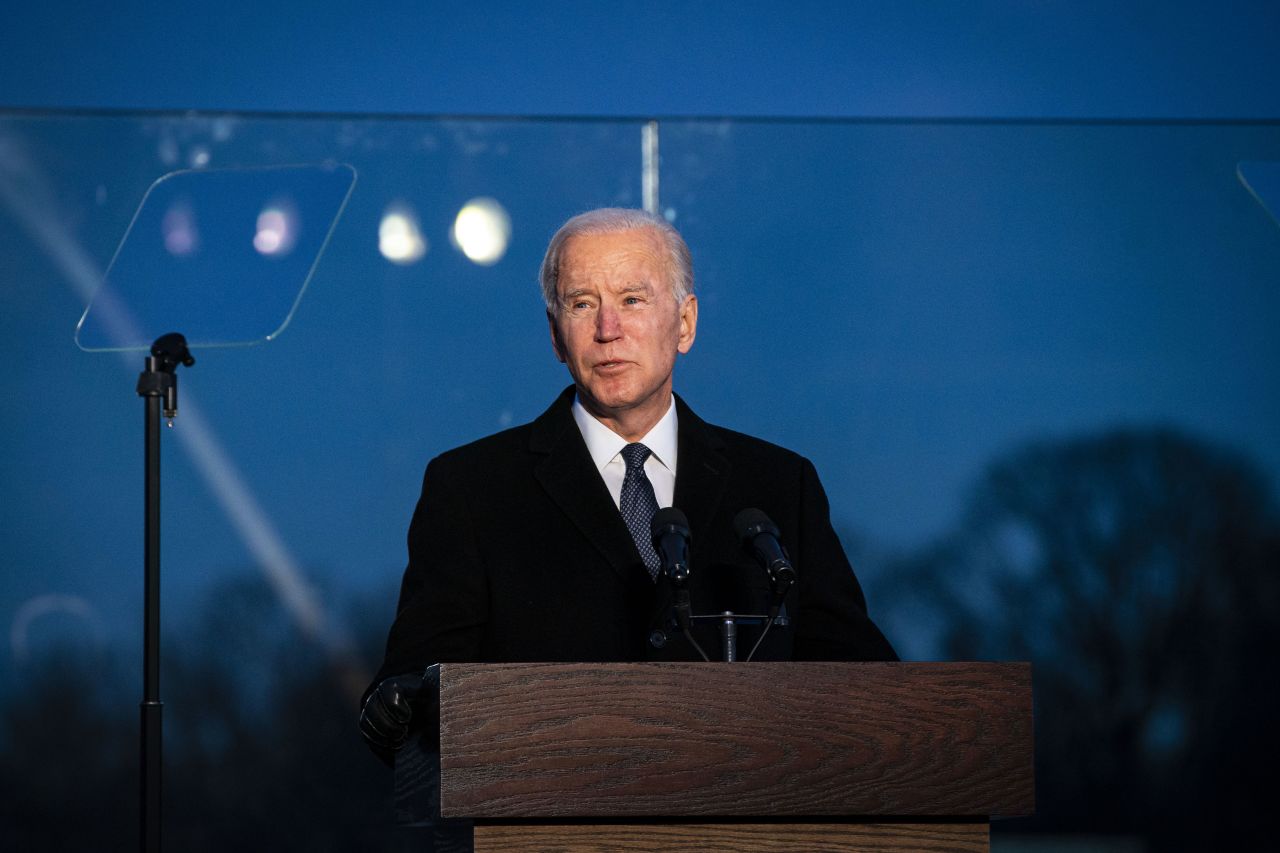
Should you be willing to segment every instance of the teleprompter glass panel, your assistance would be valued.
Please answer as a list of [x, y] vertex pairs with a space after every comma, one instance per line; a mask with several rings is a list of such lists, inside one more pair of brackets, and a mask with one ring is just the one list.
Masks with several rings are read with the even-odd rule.
[[148, 190], [95, 295], [77, 327], [76, 342], [85, 350], [143, 350], [164, 333], [181, 332], [192, 347], [248, 344], [272, 338], [285, 328], [299, 303], [355, 183], [355, 171], [349, 165], [326, 165], [177, 171], [161, 177]]

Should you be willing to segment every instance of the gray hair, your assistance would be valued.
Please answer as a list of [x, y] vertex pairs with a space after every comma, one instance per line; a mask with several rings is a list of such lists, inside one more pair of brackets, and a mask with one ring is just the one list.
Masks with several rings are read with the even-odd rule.
[[558, 284], [561, 258], [565, 244], [570, 238], [581, 235], [601, 234], [646, 229], [655, 230], [667, 249], [667, 270], [673, 295], [679, 305], [694, 291], [694, 284], [691, 254], [682, 236], [664, 217], [638, 209], [618, 208], [598, 208], [572, 217], [556, 232], [549, 244], [540, 269], [540, 280], [543, 297], [548, 311], [559, 313]]

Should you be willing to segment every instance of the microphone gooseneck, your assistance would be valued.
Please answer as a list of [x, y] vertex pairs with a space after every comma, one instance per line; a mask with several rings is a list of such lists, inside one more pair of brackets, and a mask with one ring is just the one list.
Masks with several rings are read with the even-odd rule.
[[756, 508], [748, 508], [739, 512], [734, 519], [734, 529], [744, 548], [750, 552], [765, 572], [770, 586], [771, 598], [767, 621], [746, 660], [750, 661], [775, 623], [781, 610], [785, 597], [796, 579], [796, 572], [779, 540], [780, 532], [778, 528], [764, 512]]

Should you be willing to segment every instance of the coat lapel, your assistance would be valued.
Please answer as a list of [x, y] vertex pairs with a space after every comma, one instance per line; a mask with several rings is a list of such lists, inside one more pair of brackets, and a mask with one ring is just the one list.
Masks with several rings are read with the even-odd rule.
[[534, 422], [530, 442], [530, 451], [543, 457], [534, 464], [534, 475], [550, 497], [566, 514], [620, 576], [627, 577], [633, 574], [641, 561], [630, 534], [592, 461], [571, 412], [574, 390], [572, 385]]
[[724, 446], [703, 421], [676, 395], [678, 423], [678, 449], [677, 474], [674, 499], [675, 506], [684, 512], [689, 521], [691, 531], [697, 532], [707, 530], [721, 502], [732, 468], [731, 463], [721, 452]]

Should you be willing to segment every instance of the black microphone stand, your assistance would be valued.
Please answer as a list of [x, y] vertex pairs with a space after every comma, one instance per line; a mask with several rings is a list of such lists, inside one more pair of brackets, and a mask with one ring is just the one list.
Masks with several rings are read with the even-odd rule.
[[739, 614], [728, 610], [715, 614], [701, 614], [692, 616], [693, 623], [715, 623], [719, 629], [724, 662], [738, 662], [738, 626], [765, 626], [746, 660], [750, 661], [761, 644], [764, 637], [772, 627], [784, 628], [790, 624], [784, 608], [780, 614], [767, 615], [763, 614]]
[[141, 705], [141, 849], [147, 853], [157, 853], [161, 848], [162, 703], [159, 697], [160, 571], [160, 420], [162, 413], [170, 428], [177, 413], [177, 365], [192, 366], [195, 361], [182, 334], [168, 333], [154, 341], [135, 390], [145, 403], [145, 485], [144, 560], [145, 564], [144, 601], [144, 695]]

